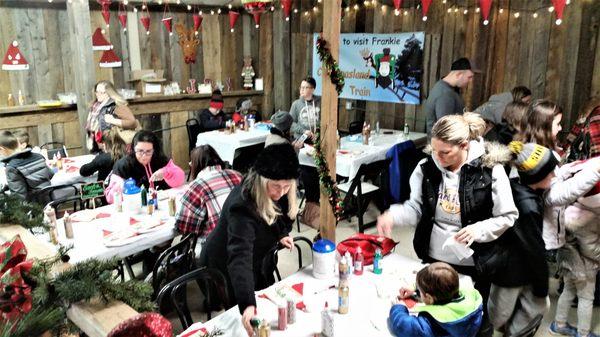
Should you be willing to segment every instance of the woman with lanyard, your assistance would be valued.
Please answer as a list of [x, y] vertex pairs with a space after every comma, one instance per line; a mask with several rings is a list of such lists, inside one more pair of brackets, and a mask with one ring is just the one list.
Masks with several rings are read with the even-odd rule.
[[133, 114], [127, 105], [127, 101], [116, 92], [112, 83], [108, 81], [100, 81], [95, 85], [94, 90], [96, 99], [91, 105], [86, 124], [87, 143], [86, 144], [88, 149], [93, 152], [100, 152], [98, 144], [96, 140], [102, 137], [102, 133], [111, 129], [115, 126], [128, 130], [135, 130], [138, 125], [138, 123]]
[[115, 191], [122, 191], [124, 180], [129, 178], [133, 178], [138, 186], [144, 185], [146, 188], [163, 189], [167, 189], [177, 187], [183, 184], [185, 180], [185, 174], [182, 169], [173, 163], [163, 152], [158, 139], [152, 131], [141, 130], [134, 136], [132, 146], [132, 152], [115, 163], [112, 173], [110, 176], [110, 182], [105, 194], [109, 203], [113, 203], [113, 196]]
[[315, 79], [311, 77], [308, 77], [301, 82], [300, 91], [300, 97], [291, 104], [290, 113], [294, 121], [291, 128], [291, 130], [296, 140], [304, 134], [307, 134], [309, 140], [313, 141], [314, 134], [320, 122], [320, 99], [313, 95], [316, 85]]

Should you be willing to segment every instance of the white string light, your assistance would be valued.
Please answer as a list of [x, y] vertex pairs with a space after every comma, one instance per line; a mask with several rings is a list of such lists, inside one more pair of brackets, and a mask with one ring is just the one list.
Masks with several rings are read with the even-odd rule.
[[532, 14], [532, 16], [535, 20], [538, 16], [538, 13], [536, 12]]
[[400, 12], [398, 9], [395, 9], [394, 12], [395, 16], [399, 16]]
[[316, 6], [314, 6], [313, 9], [314, 12], [317, 12], [318, 11], [318, 7]]
[[408, 10], [405, 10], [403, 14], [405, 16], [409, 15], [408, 14]]
[[465, 9], [463, 12], [464, 15], [467, 15], [468, 13], [468, 9]]
[[192, 6], [191, 5], [187, 5], [187, 10], [190, 11], [192, 10]]
[[519, 18], [520, 14], [521, 13], [517, 12], [515, 14], [514, 12], [514, 17], [517, 18]]
[[449, 7], [447, 10], [447, 13], [451, 13], [452, 11], [451, 7], [450, 9]]
[[219, 14], [221, 14], [221, 9], [219, 8], [217, 12]]
[[477, 13], [481, 12], [480, 11], [480, 9], [478, 6], [475, 11]]
[[552, 6], [548, 8], [548, 10], [551, 14], [554, 10], [554, 6]]
[[298, 13], [298, 9], [296, 8], [294, 8], [294, 13]]
[[500, 8], [499, 11], [500, 14], [502, 14], [504, 10], [503, 8]]

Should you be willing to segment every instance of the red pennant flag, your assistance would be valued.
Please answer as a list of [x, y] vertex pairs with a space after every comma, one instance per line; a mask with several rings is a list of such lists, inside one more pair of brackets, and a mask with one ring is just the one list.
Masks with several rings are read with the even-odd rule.
[[560, 25], [562, 22], [563, 11], [566, 4], [566, 0], [552, 0], [557, 19], [556, 22], [557, 25]]
[[396, 11], [399, 11], [401, 7], [402, 1], [403, 0], [394, 0], [394, 7]]
[[483, 20], [484, 18], [483, 24], [486, 25], [489, 23], [489, 15], [492, 3], [493, 0], [480, 0], [480, 4]]
[[127, 26], [127, 15], [123, 13], [118, 15], [118, 18], [122, 26], [124, 31], [128, 30], [127, 29], [126, 24]]
[[140, 18], [140, 20], [142, 24], [146, 31], [147, 36], [150, 32], [149, 33], [150, 23], [150, 17], [148, 16], [144, 16]]
[[284, 13], [286, 22], [287, 20], [288, 22], [290, 17], [292, 5], [292, 0], [282, 0], [281, 3]]
[[164, 25], [169, 33], [169, 35], [172, 35], [172, 17], [165, 17], [167, 18], [163, 18], [162, 21]]
[[233, 11], [229, 11], [229, 19], [230, 31], [233, 32], [234, 32], [234, 27], [239, 16], [240, 15], [239, 12]]
[[201, 26], [201, 25], [203, 18], [202, 16], [198, 14], [194, 14], [193, 16], [194, 28], [195, 31], [199, 31], [198, 30]]
[[102, 15], [103, 17], [107, 27], [111, 26], [110, 25], [110, 13], [107, 6], [106, 5], [106, 9], [104, 5], [103, 4]]
[[255, 23], [255, 27], [258, 28], [260, 27], [260, 13], [254, 13], [253, 16]]
[[422, 5], [423, 21], [427, 21], [427, 14], [429, 9], [430, 3], [431, 5], [432, 0], [421, 0]]

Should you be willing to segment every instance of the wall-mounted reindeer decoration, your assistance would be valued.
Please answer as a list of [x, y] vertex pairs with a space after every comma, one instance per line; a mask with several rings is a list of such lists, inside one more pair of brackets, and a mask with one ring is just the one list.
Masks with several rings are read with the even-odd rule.
[[181, 24], [176, 24], [175, 27], [177, 34], [178, 32], [179, 40], [178, 42], [182, 49], [184, 60], [186, 64], [194, 63], [196, 62], [197, 46], [200, 45], [200, 39], [198, 35], [195, 35], [195, 32], [193, 28], [187, 29]]

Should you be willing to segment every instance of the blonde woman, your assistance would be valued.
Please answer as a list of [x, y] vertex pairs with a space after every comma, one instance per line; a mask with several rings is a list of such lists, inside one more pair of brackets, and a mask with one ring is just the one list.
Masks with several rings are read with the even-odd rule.
[[102, 137], [101, 133], [110, 129], [114, 126], [127, 130], [135, 130], [138, 124], [125, 99], [117, 93], [112, 83], [108, 81], [100, 81], [94, 87], [95, 100], [92, 104], [90, 108], [85, 129], [88, 136], [87, 147], [93, 152], [98, 152], [99, 148], [96, 140]]
[[[484, 300], [484, 311], [489, 291], [490, 283], [485, 277], [486, 260], [480, 257], [485, 255], [487, 242], [495, 240], [513, 225], [518, 216], [518, 212], [512, 197], [510, 183], [501, 163], [510, 159], [510, 152], [506, 148], [499, 145], [484, 144], [481, 138], [486, 123], [478, 114], [466, 113], [462, 115], [452, 115], [444, 116], [435, 123], [432, 129], [431, 148], [433, 154], [424, 159], [418, 164], [410, 178], [411, 195], [409, 200], [402, 204], [392, 205], [390, 209], [378, 218], [377, 227], [380, 234], [390, 237], [392, 225], [412, 225], [416, 227], [413, 244], [418, 257], [427, 263], [440, 261], [448, 263], [460, 273], [470, 275]], [[491, 336], [492, 330], [490, 325], [484, 321], [480, 335]], [[473, 256], [466, 256], [458, 252], [465, 251], [470, 246], [475, 252]]]
[[279, 242], [289, 249], [293, 249], [293, 240], [289, 233], [297, 212], [296, 187], [299, 165], [295, 151], [290, 144], [275, 144], [267, 147], [257, 156], [254, 166], [241, 185], [232, 190], [224, 204], [219, 221], [215, 229], [208, 236], [200, 257], [200, 265], [219, 269], [226, 277], [232, 300], [228, 305], [238, 305], [242, 318], [242, 322], [250, 337], [253, 334], [250, 322], [256, 308], [255, 291], [266, 288], [274, 283], [272, 258], [273, 250]]

